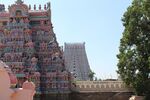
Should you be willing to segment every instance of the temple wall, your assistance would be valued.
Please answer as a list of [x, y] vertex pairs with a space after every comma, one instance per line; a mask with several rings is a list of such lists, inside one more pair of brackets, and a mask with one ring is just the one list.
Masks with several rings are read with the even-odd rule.
[[132, 89], [126, 87], [126, 85], [122, 82], [124, 81], [77, 81], [76, 83], [75, 81], [76, 87], [73, 87], [72, 90], [76, 92], [80, 92], [84, 93], [89, 92], [132, 92]]
[[71, 96], [70, 100], [129, 100], [129, 96], [130, 98], [132, 94], [133, 96], [133, 93], [131, 92], [91, 92], [93, 93], [90, 92], [88, 93], [73, 93], [69, 96]]
[[69, 94], [47, 94], [43, 99], [43, 96], [40, 97], [39, 95], [34, 96], [34, 100], [129, 100], [129, 98], [134, 94], [131, 92], [91, 92], [81, 93], [77, 92], [73, 92]]
[[[51, 100], [49, 99], [54, 100], [129, 100], [129, 99], [133, 94], [133, 93], [132, 89], [126, 87], [126, 85], [122, 82], [124, 81], [77, 81], [73, 83], [77, 85], [72, 86], [72, 93], [64, 94], [62, 93], [61, 95], [60, 93], [56, 94], [49, 94], [45, 95], [45, 97], [44, 99], [40, 99], [40, 96], [38, 95], [35, 96], [34, 100]], [[42, 98], [44, 97], [42, 96], [41, 96]]]

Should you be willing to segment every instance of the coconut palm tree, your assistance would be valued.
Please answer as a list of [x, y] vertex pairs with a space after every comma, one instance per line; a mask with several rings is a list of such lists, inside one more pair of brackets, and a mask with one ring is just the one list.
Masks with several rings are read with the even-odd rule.
[[88, 75], [90, 79], [90, 81], [94, 81], [93, 80], [95, 73], [91, 70], [90, 69], [89, 75]]

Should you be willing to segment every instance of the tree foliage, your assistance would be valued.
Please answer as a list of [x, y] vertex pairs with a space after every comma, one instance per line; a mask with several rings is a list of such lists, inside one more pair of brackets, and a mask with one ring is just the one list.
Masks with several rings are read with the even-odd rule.
[[90, 81], [94, 81], [93, 80], [95, 73], [91, 70], [90, 69], [89, 75], [88, 75], [90, 79]]
[[117, 56], [117, 57], [119, 60], [117, 67], [118, 65], [118, 71], [117, 71], [120, 75], [122, 79], [127, 85], [132, 86], [135, 91], [137, 95], [143, 95], [147, 97], [150, 93], [150, 0], [133, 0], [131, 6], [129, 6], [122, 19], [124, 27], [125, 27], [123, 34], [123, 36], [120, 42], [119, 52], [120, 52]]

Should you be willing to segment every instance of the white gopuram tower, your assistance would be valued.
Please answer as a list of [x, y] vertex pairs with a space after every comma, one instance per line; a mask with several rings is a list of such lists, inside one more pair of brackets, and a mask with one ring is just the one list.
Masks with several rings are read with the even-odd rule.
[[65, 48], [64, 53], [65, 63], [67, 70], [71, 72], [73, 75], [76, 81], [77, 80], [89, 80], [90, 67], [88, 61], [88, 60], [85, 49], [85, 43], [65, 43]]

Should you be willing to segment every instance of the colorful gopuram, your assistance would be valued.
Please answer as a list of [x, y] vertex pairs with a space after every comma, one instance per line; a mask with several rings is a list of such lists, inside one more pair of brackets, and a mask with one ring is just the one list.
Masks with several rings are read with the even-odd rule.
[[4, 61], [11, 69], [16, 75], [18, 79], [18, 82], [17, 87], [23, 86], [22, 85], [24, 81], [26, 77], [27, 78], [31, 80], [35, 83], [36, 87], [36, 93], [42, 94], [57, 93], [69, 93], [70, 91], [70, 76], [69, 72], [66, 71], [64, 61], [62, 48], [58, 45], [55, 34], [54, 35], [51, 19], [51, 12], [50, 3], [47, 3], [43, 8], [40, 4], [37, 10], [36, 6], [35, 4], [32, 11], [30, 4], [28, 7], [22, 0], [17, 0], [15, 3], [8, 7], [8, 10], [5, 10], [5, 6], [2, 4], [0, 4], [0, 60]]

